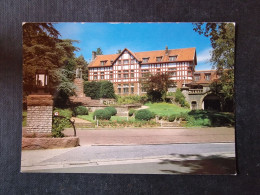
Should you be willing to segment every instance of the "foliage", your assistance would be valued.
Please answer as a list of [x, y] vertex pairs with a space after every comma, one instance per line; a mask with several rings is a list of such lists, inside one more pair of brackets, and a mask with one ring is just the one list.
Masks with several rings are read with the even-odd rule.
[[106, 107], [105, 110], [108, 110], [111, 114], [111, 116], [115, 116], [117, 114], [117, 110], [113, 107]]
[[136, 110], [131, 108], [128, 113], [128, 116], [133, 116], [136, 111]]
[[90, 82], [85, 82], [84, 85], [84, 92], [86, 95], [87, 96], [92, 98], [93, 99], [98, 99], [100, 96], [100, 91], [101, 83], [99, 82], [92, 81]]
[[168, 119], [169, 122], [173, 122], [176, 118], [177, 120], [177, 115], [175, 114], [173, 114], [169, 116]]
[[64, 137], [64, 134], [62, 132], [64, 129], [66, 125], [67, 127], [68, 121], [68, 119], [67, 118], [53, 117], [52, 130], [52, 136], [55, 137]]
[[235, 49], [235, 27], [233, 23], [194, 23], [194, 30], [200, 34], [202, 34], [207, 37], [210, 37], [211, 44], [213, 49], [212, 51], [211, 60], [210, 60], [213, 64], [213, 68], [216, 68], [219, 75], [221, 76], [218, 83], [220, 87], [223, 96], [223, 100], [227, 99], [232, 100], [234, 99], [234, 70], [235, 62], [234, 64], [235, 57], [234, 59]]
[[73, 113], [74, 112], [70, 109], [66, 109], [54, 108], [53, 113], [58, 112], [59, 114], [59, 116], [63, 116], [67, 118], [71, 118]]
[[234, 114], [230, 113], [216, 112], [212, 111], [198, 110], [192, 110], [194, 111], [190, 111], [187, 116], [188, 126], [208, 126], [212, 127], [227, 126], [233, 126], [234, 124]]
[[74, 112], [76, 116], [79, 115], [88, 115], [88, 109], [84, 106], [79, 106], [75, 108], [74, 111]]
[[97, 119], [104, 120], [110, 120], [111, 116], [111, 114], [108, 110], [104, 109], [99, 109], [101, 110], [96, 110], [93, 115], [93, 120], [95, 117], [95, 115]]
[[175, 101], [181, 105], [183, 107], [188, 107], [189, 109], [189, 104], [188, 103], [185, 99], [185, 97], [181, 91], [180, 89], [177, 89], [175, 93]]
[[22, 114], [22, 127], [25, 127], [27, 124], [27, 111], [23, 111]]
[[149, 107], [148, 110], [151, 110], [149, 111], [153, 112], [160, 117], [161, 116], [163, 117], [167, 117], [173, 114], [180, 114], [182, 112], [187, 112], [191, 111], [189, 109], [180, 107], [174, 104], [169, 103], [163, 103], [165, 102], [160, 103], [148, 103], [144, 105]]
[[96, 53], [96, 55], [103, 55], [103, 52], [101, 48], [97, 48]]
[[154, 75], [152, 74], [147, 74], [147, 76], [141, 79], [140, 82], [142, 86], [142, 88], [144, 88], [147, 93], [148, 97], [151, 101], [156, 102], [163, 100], [165, 102], [168, 89], [170, 87], [175, 85], [175, 83], [174, 81], [170, 79], [170, 75], [167, 73], [158, 73]]
[[113, 85], [114, 84], [109, 81], [102, 81], [100, 82], [93, 81], [89, 82], [85, 82], [84, 85], [84, 92], [85, 94], [93, 99], [106, 98], [114, 98], [116, 97], [115, 94], [113, 86]]
[[142, 103], [142, 104], [146, 102], [148, 98], [147, 95], [143, 95], [141, 96], [137, 95], [133, 95], [123, 96], [117, 95], [116, 98], [117, 104], [129, 104]]
[[147, 121], [151, 120], [154, 116], [154, 114], [149, 110], [145, 109], [141, 109], [141, 110], [136, 111], [135, 115], [135, 119], [139, 120], [143, 120]]
[[102, 98], [113, 98], [117, 97], [115, 95], [114, 86], [113, 88], [113, 83], [112, 83], [109, 81], [101, 81], [100, 90], [99, 94], [100, 93], [99, 97]]
[[118, 49], [117, 52], [117, 54], [121, 54], [122, 50], [120, 49]]

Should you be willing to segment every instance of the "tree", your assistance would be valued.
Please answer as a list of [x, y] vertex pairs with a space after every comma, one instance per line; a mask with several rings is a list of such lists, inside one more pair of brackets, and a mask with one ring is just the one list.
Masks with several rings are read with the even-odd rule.
[[103, 50], [102, 52], [101, 48], [97, 48], [96, 53], [96, 55], [103, 55]]
[[55, 95], [55, 98], [59, 99], [60, 96], [67, 97], [73, 94], [75, 88], [73, 84], [75, 68], [76, 68], [75, 57], [74, 52], [80, 49], [74, 46], [73, 47], [73, 43], [78, 41], [68, 39], [62, 40], [58, 38], [59, 32], [55, 29], [51, 23], [27, 23], [23, 25], [23, 54], [24, 52], [23, 61], [23, 77], [24, 95], [26, 96], [32, 92], [32, 87], [35, 82], [35, 70], [40, 69], [48, 70], [49, 76], [49, 87], [54, 90], [51, 90], [51, 93]]
[[123, 51], [121, 49], [118, 49], [116, 54], [119, 54]]
[[220, 76], [219, 80], [212, 83], [211, 85], [211, 89], [220, 96], [222, 96], [223, 101], [234, 100], [234, 69], [235, 63], [234, 65], [235, 39], [235, 27], [233, 23], [194, 23], [194, 30], [200, 34], [210, 38], [211, 44], [213, 49], [210, 61], [212, 62], [214, 68], [216, 68], [217, 72]]
[[154, 75], [152, 74], [147, 74], [144, 78], [140, 80], [142, 87], [147, 93], [148, 97], [153, 101], [159, 101], [163, 100], [165, 102], [168, 89], [170, 87], [175, 85], [175, 83], [174, 81], [170, 79], [170, 75], [167, 73], [158, 73]]
[[115, 98], [115, 93], [113, 85], [114, 84], [109, 81], [101, 81], [100, 93], [100, 97], [103, 98]]

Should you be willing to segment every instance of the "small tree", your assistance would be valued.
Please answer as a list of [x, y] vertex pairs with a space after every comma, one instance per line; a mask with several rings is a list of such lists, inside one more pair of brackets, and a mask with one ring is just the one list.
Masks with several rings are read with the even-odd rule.
[[99, 97], [104, 98], [115, 98], [115, 93], [113, 85], [114, 84], [109, 81], [101, 81], [100, 89], [100, 93]]
[[170, 87], [175, 85], [175, 83], [174, 81], [170, 79], [170, 75], [167, 73], [158, 73], [154, 75], [152, 74], [147, 74], [144, 78], [140, 80], [142, 86], [146, 91], [149, 98], [153, 101], [158, 101], [162, 100], [165, 102], [168, 89]]
[[93, 98], [91, 99], [96, 99], [100, 98], [100, 90], [101, 84], [102, 83], [93, 81], [89, 82], [88, 81], [84, 83], [84, 92], [86, 95], [87, 96]]

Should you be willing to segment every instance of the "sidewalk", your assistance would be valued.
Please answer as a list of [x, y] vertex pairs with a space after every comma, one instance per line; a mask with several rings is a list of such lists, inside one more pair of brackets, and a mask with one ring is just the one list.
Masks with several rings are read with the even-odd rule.
[[[232, 143], [235, 141], [235, 137], [234, 128], [221, 127], [209, 128], [174, 128], [169, 128], [107, 128], [99, 128], [95, 129], [93, 128], [81, 129], [77, 129], [77, 135], [80, 139], [80, 145], [134, 145], [157, 144], [163, 144], [186, 143]], [[73, 135], [73, 129], [67, 129], [63, 132], [67, 135]]]

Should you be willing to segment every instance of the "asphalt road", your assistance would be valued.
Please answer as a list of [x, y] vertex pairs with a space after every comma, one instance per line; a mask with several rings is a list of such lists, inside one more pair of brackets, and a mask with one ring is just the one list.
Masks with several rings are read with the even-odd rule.
[[[212, 167], [223, 167], [227, 164], [235, 165], [234, 157], [235, 155], [235, 143], [204, 143], [202, 144], [184, 144], [150, 145], [120, 146], [85, 146], [69, 149], [55, 149], [49, 150], [27, 151], [26, 150], [22, 152], [22, 172], [56, 172], [79, 173], [111, 173], [146, 174], [193, 173], [194, 168], [199, 167], [197, 164], [205, 161], [205, 158], [210, 159], [214, 159]], [[217, 163], [224, 161], [222, 160], [232, 160], [222, 165]], [[188, 166], [180, 162], [186, 162], [194, 161]], [[223, 172], [227, 174], [235, 172], [232, 168], [230, 172]], [[218, 168], [217, 171], [212, 174], [218, 174]], [[211, 174], [209, 169], [209, 174]]]

